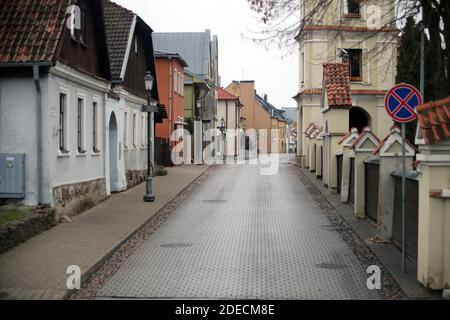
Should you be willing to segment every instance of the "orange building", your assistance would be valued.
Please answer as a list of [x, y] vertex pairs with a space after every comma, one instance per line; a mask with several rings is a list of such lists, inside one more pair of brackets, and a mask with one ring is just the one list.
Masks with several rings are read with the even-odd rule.
[[[167, 119], [163, 119], [162, 123], [155, 124], [155, 133], [156, 139], [155, 146], [156, 148], [158, 143], [166, 143], [171, 148], [176, 142], [171, 139], [172, 133], [178, 128], [182, 128], [187, 125], [184, 121], [184, 68], [188, 66], [184, 59], [179, 54], [160, 51], [155, 51], [156, 71], [160, 104], [164, 105], [167, 112]], [[182, 137], [176, 137], [177, 140]]]

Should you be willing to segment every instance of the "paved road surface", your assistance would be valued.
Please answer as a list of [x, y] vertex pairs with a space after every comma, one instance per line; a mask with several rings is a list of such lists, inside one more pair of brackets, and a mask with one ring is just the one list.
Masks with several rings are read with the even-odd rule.
[[366, 289], [367, 276], [356, 258], [337, 232], [330, 228], [330, 222], [322, 213], [301, 182], [289, 161], [295, 161], [293, 157], [283, 156], [279, 173], [274, 176], [260, 176], [259, 166], [241, 165], [220, 166], [168, 219], [149, 239], [145, 241], [106, 284], [99, 293], [99, 297], [112, 298], [143, 298], [150, 299], [169, 298], [254, 299], [379, 299], [377, 293]]

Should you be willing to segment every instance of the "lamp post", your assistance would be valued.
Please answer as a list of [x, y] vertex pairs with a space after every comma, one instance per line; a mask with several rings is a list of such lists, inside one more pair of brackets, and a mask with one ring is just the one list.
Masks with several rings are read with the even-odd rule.
[[226, 153], [225, 146], [226, 148], [226, 143], [225, 138], [226, 140], [225, 133], [225, 129], [226, 129], [225, 125], [225, 121], [223, 117], [222, 116], [220, 123], [220, 127], [218, 128], [220, 131], [222, 135], [224, 147], [223, 148], [223, 158], [225, 165], [226, 163]]
[[152, 161], [153, 155], [153, 151], [154, 143], [153, 145], [154, 138], [153, 129], [153, 124], [154, 112], [157, 111], [157, 103], [151, 96], [151, 92], [153, 88], [155, 80], [150, 71], [148, 71], [144, 79], [145, 86], [145, 90], [147, 95], [147, 106], [143, 106], [144, 112], [148, 112], [148, 122], [147, 126], [148, 132], [148, 149], [147, 170], [146, 189], [146, 193], [144, 196], [144, 202], [155, 202], [155, 197], [152, 190], [152, 178], [154, 170]]

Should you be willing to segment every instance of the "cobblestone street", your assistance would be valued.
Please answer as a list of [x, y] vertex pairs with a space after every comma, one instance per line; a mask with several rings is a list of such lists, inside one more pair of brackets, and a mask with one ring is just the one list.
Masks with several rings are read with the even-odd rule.
[[[261, 299], [380, 299], [377, 293], [366, 288], [367, 276], [363, 267], [299, 179], [296, 169], [289, 161], [296, 161], [293, 157], [282, 156], [280, 171], [276, 176], [260, 176], [259, 166], [241, 165], [219, 166], [195, 191], [191, 196], [180, 205], [152, 235], [141, 244], [97, 293], [97, 298], [138, 298], [155, 299], [164, 298]], [[90, 281], [102, 276], [100, 270]]]

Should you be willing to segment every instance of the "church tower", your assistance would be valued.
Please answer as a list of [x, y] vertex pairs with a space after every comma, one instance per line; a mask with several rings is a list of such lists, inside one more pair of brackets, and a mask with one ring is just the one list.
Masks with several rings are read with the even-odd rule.
[[[348, 120], [342, 118], [343, 123], [349, 122], [345, 132], [334, 132], [333, 134], [343, 136], [353, 128], [357, 128], [361, 133], [365, 127], [370, 127], [376, 136], [386, 136], [393, 123], [384, 110], [384, 98], [386, 91], [392, 87], [395, 83], [397, 56], [397, 39], [399, 32], [395, 27], [395, 0], [335, 0], [331, 1], [313, 0], [300, 0], [300, 17], [302, 25], [302, 30], [296, 38], [299, 44], [299, 91], [295, 98], [298, 105], [298, 124], [299, 128], [298, 153], [302, 166], [309, 167], [307, 151], [308, 139], [304, 132], [313, 124], [320, 127], [327, 128], [321, 108], [323, 85], [323, 64], [338, 63], [348, 63], [352, 104], [348, 111]], [[324, 7], [317, 7], [324, 2], [330, 3]], [[345, 113], [340, 117], [347, 117]]]

